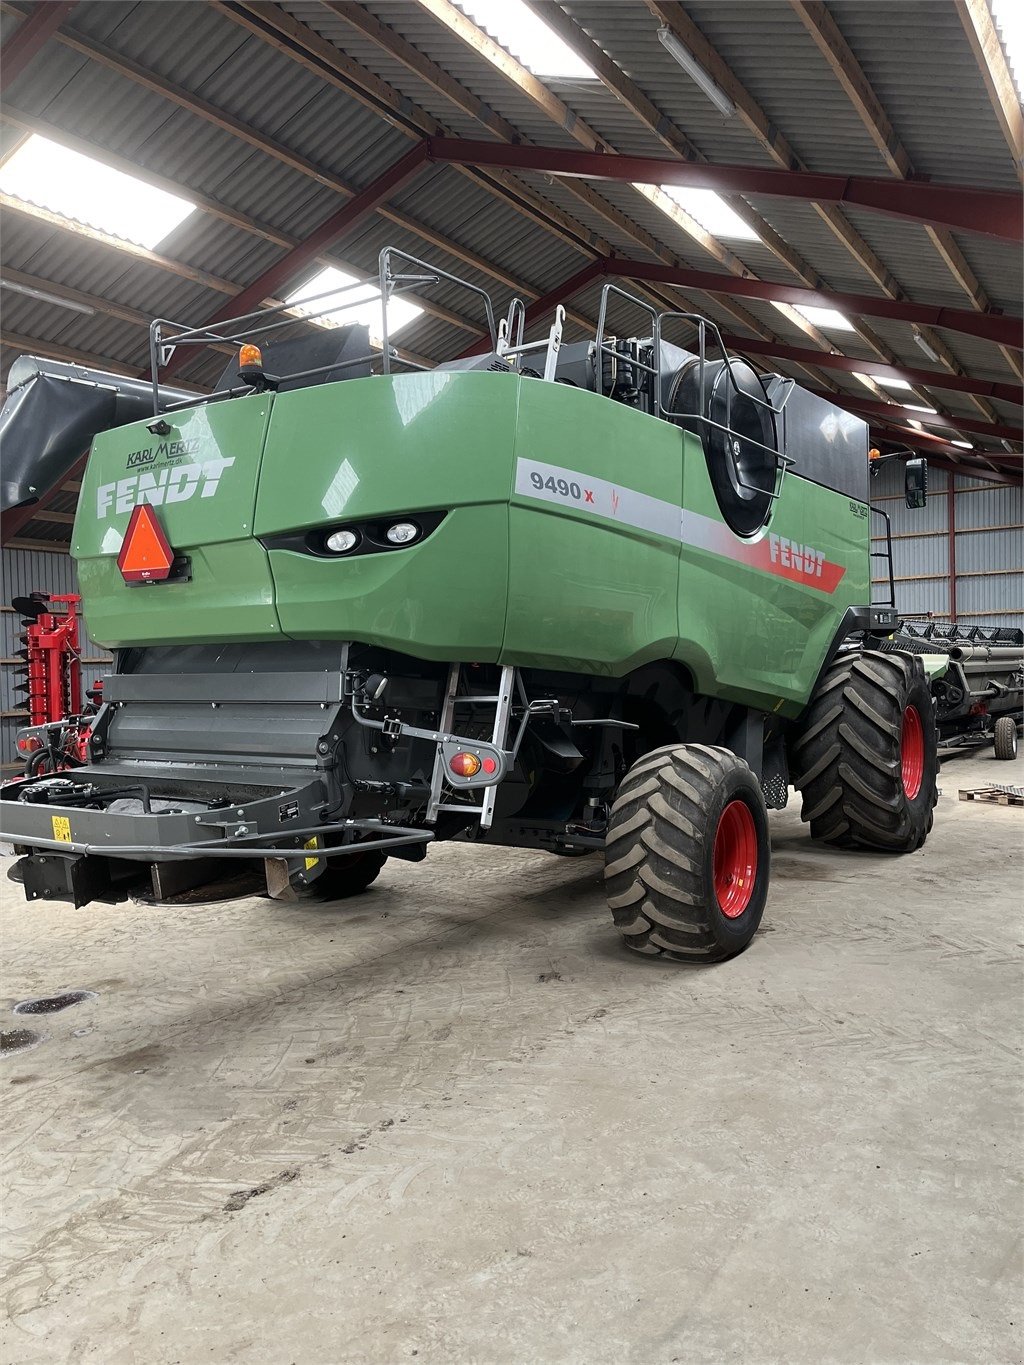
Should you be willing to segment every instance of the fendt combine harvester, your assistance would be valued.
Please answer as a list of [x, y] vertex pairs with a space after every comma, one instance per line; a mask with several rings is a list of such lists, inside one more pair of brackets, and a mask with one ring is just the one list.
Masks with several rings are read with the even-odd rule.
[[[694, 315], [661, 313], [607, 284], [594, 340], [562, 345], [560, 309], [547, 339], [524, 346], [521, 303], [497, 326], [488, 296], [466, 284], [484, 310], [489, 352], [425, 369], [401, 358], [386, 334], [376, 347], [361, 324], [254, 345], [297, 328], [294, 316], [272, 308], [211, 330], [152, 324], [152, 384], [23, 360], [1, 419], [14, 501], [29, 499], [40, 461], [64, 471], [94, 436], [74, 529], [74, 551], [90, 635], [115, 652], [84, 766], [9, 783], [1, 792], [2, 830], [22, 855], [12, 872], [30, 899], [115, 900], [139, 892], [165, 899], [216, 880], [234, 863], [257, 870], [270, 897], [363, 891], [388, 857], [421, 860], [431, 840], [459, 839], [577, 854], [603, 849], [609, 906], [618, 929], [637, 952], [687, 961], [723, 960], [747, 946], [763, 914], [771, 868], [766, 807], [781, 808], [795, 784], [813, 837], [844, 847], [906, 853], [921, 847], [931, 827], [937, 768], [932, 697], [920, 658], [891, 649], [895, 610], [871, 606], [867, 427], [840, 408], [726, 353], [714, 325]], [[218, 392], [203, 399], [159, 384], [159, 370], [176, 346], [243, 343]], [[380, 295], [463, 282], [391, 248], [381, 253]], [[607, 317], [634, 308], [642, 334], [610, 336]], [[668, 324], [694, 339], [688, 351], [663, 339]]]

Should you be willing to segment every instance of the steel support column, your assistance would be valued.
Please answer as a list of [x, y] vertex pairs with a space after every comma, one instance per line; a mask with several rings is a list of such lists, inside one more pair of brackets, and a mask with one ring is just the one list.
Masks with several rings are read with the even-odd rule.
[[955, 473], [947, 473], [947, 522], [948, 532], [949, 610], [950, 618], [954, 623], [957, 618], [956, 577], [956, 552]]

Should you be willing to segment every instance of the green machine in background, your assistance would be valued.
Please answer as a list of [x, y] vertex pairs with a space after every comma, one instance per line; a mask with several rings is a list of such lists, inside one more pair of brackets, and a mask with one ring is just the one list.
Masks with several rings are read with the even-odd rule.
[[[489, 298], [466, 284], [483, 305], [491, 338], [487, 353], [423, 369], [381, 342], [360, 326], [253, 344], [297, 329], [294, 318], [274, 308], [210, 330], [153, 324], [153, 375], [174, 346], [244, 342], [218, 393], [195, 400], [153, 382], [151, 414], [119, 425], [96, 423], [72, 541], [91, 636], [117, 653], [90, 736], [90, 762], [11, 783], [2, 791], [2, 828], [23, 854], [14, 871], [30, 898], [116, 899], [141, 888], [164, 899], [212, 880], [242, 861], [272, 897], [363, 891], [389, 856], [419, 860], [435, 838], [510, 844], [572, 856], [603, 849], [611, 915], [632, 949], [685, 961], [725, 959], [748, 944], [763, 914], [771, 868], [766, 809], [785, 806], [790, 784], [800, 789], [811, 835], [839, 845], [907, 853], [925, 842], [936, 797], [935, 725], [928, 683], [918, 657], [892, 649], [895, 607], [872, 607], [867, 426], [836, 406], [725, 351], [714, 325], [695, 315], [661, 313], [607, 284], [594, 339], [564, 345], [560, 309], [547, 339], [524, 344], [518, 300], [496, 327]], [[70, 378], [35, 365], [28, 381], [45, 389], [0, 415], [4, 441], [54, 450], [45, 385], [67, 406]], [[462, 282], [390, 248], [381, 253], [380, 293]], [[609, 335], [609, 313], [640, 319], [637, 336]], [[694, 338], [691, 351], [665, 339], [671, 329]]]

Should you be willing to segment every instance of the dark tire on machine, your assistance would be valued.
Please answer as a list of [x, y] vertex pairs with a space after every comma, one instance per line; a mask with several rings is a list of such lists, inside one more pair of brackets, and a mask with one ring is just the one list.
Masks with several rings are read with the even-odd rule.
[[1003, 760], [1011, 760], [1016, 757], [1018, 748], [1017, 724], [1012, 716], [1000, 716], [994, 722], [993, 736], [994, 752], [996, 759]]
[[933, 698], [919, 656], [854, 650], [837, 658], [825, 673], [806, 710], [792, 753], [793, 782], [804, 798], [800, 817], [809, 823], [812, 838], [842, 847], [905, 853], [921, 847], [931, 829], [937, 796], [938, 760]]
[[318, 899], [328, 901], [348, 898], [362, 893], [375, 881], [386, 861], [386, 856], [376, 851], [370, 851], [360, 854], [352, 854], [328, 860], [326, 870], [308, 886], [308, 893]]
[[751, 940], [762, 918], [770, 876], [770, 849], [766, 808], [759, 783], [747, 764], [727, 749], [698, 745], [670, 745], [645, 754], [626, 773], [613, 806], [606, 841], [605, 886], [613, 920], [630, 948], [646, 955], [699, 963], [722, 961], [742, 951]]

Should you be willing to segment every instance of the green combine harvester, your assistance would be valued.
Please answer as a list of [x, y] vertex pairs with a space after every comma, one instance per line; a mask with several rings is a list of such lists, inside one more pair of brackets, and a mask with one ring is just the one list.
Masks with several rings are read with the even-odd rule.
[[[365, 325], [316, 329], [275, 308], [209, 329], [152, 324], [152, 384], [31, 360], [18, 361], [0, 425], [9, 465], [5, 497], [28, 500], [42, 464], [65, 470], [94, 436], [72, 538], [89, 633], [116, 653], [88, 739], [89, 761], [13, 781], [0, 791], [0, 829], [22, 855], [11, 871], [31, 900], [169, 899], [213, 882], [242, 862], [270, 897], [346, 896], [366, 889], [389, 857], [419, 861], [435, 839], [510, 845], [570, 856], [602, 851], [611, 917], [632, 950], [682, 961], [724, 960], [747, 946], [762, 919], [771, 871], [767, 808], [782, 808], [795, 785], [813, 837], [842, 847], [910, 853], [931, 829], [937, 767], [933, 703], [921, 658], [892, 649], [895, 608], [872, 606], [868, 428], [833, 404], [725, 352], [715, 325], [693, 314], [662, 313], [606, 284], [595, 339], [563, 345], [560, 309], [547, 339], [524, 345], [520, 302], [498, 324], [484, 292], [390, 247], [380, 255], [380, 293], [466, 288], [480, 303], [491, 339], [486, 353], [425, 369], [400, 355], [386, 334], [375, 346]], [[200, 399], [158, 381], [176, 347], [243, 343], [216, 393]], [[609, 316], [638, 320], [637, 336], [610, 335]], [[923, 468], [909, 469], [908, 500], [923, 501]], [[693, 339], [689, 351], [664, 339], [667, 327]]]

